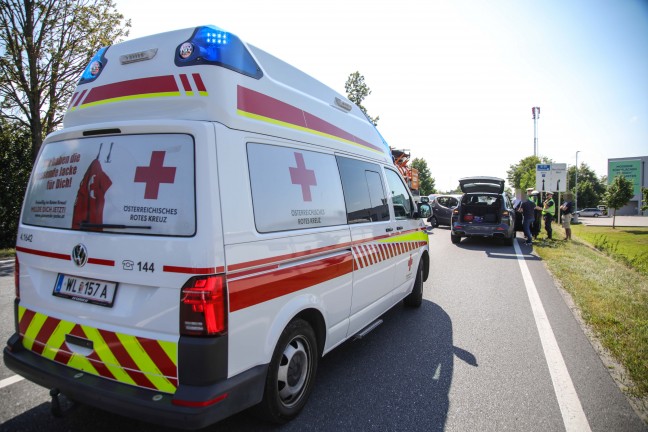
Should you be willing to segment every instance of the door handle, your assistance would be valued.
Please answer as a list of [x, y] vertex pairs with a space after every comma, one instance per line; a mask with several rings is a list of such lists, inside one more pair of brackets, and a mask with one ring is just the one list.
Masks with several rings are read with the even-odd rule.
[[403, 230], [403, 227], [401, 226], [396, 227], [397, 230]]
[[388, 232], [392, 232], [393, 230], [393, 228], [389, 227], [388, 229], [387, 227], [385, 231]]

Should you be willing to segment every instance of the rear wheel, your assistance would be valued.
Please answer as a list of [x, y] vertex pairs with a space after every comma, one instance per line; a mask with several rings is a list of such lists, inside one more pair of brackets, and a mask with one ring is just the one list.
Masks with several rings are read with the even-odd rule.
[[433, 217], [432, 220], [432, 226], [434, 227], [438, 227], [439, 225], [438, 221], [436, 217]]
[[413, 289], [411, 293], [404, 298], [404, 305], [410, 307], [420, 307], [422, 303], [423, 287], [423, 261], [421, 258], [417, 271]]
[[461, 240], [461, 236], [457, 235], [451, 234], [451, 242], [454, 244], [458, 244]]
[[305, 321], [301, 319], [295, 319], [286, 328], [279, 339], [269, 367], [263, 399], [258, 407], [258, 411], [265, 419], [275, 423], [284, 423], [296, 417], [305, 405], [313, 387], [319, 356], [315, 334], [311, 326]]

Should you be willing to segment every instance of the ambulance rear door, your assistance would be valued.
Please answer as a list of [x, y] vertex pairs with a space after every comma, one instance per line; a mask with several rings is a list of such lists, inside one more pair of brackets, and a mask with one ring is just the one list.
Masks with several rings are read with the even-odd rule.
[[88, 373], [135, 386], [173, 394], [178, 386], [181, 289], [192, 276], [208, 275], [224, 271], [218, 190], [216, 180], [214, 132], [209, 123], [168, 121], [163, 125], [153, 123], [124, 123], [110, 129], [65, 131], [49, 137], [42, 148], [27, 190], [16, 248], [20, 269], [20, 300], [18, 308], [18, 321], [24, 347], [51, 360]]

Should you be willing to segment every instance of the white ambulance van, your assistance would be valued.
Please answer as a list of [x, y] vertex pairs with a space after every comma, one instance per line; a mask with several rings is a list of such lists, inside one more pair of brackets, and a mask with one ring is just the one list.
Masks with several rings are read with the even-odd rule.
[[150, 422], [188, 429], [201, 428], [254, 405], [270, 421], [284, 422], [298, 415], [312, 390], [319, 358], [350, 338], [368, 331], [386, 311], [401, 301], [410, 306], [420, 306], [429, 264], [428, 239], [420, 218], [430, 214], [427, 204], [416, 205], [392, 161], [388, 146], [358, 107], [326, 86], [271, 55], [214, 26], [203, 26], [128, 41], [99, 50], [83, 74], [67, 110], [63, 129], [47, 137], [38, 156], [25, 197], [16, 246], [15, 331], [4, 350], [5, 365], [30, 380], [52, 390], [54, 407], [57, 393], [104, 410]]

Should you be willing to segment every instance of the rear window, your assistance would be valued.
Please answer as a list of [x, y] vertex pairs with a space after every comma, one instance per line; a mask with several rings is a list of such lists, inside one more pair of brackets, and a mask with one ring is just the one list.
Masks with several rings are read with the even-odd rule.
[[500, 198], [498, 195], [488, 194], [466, 194], [462, 200], [464, 204], [474, 204], [489, 205], [493, 205], [497, 203]]
[[22, 224], [51, 228], [102, 232], [170, 236], [193, 236], [196, 228], [195, 212], [194, 145], [192, 137], [184, 134], [153, 134], [86, 138], [54, 142], [45, 145], [36, 164], [26, 196], [23, 213]]

